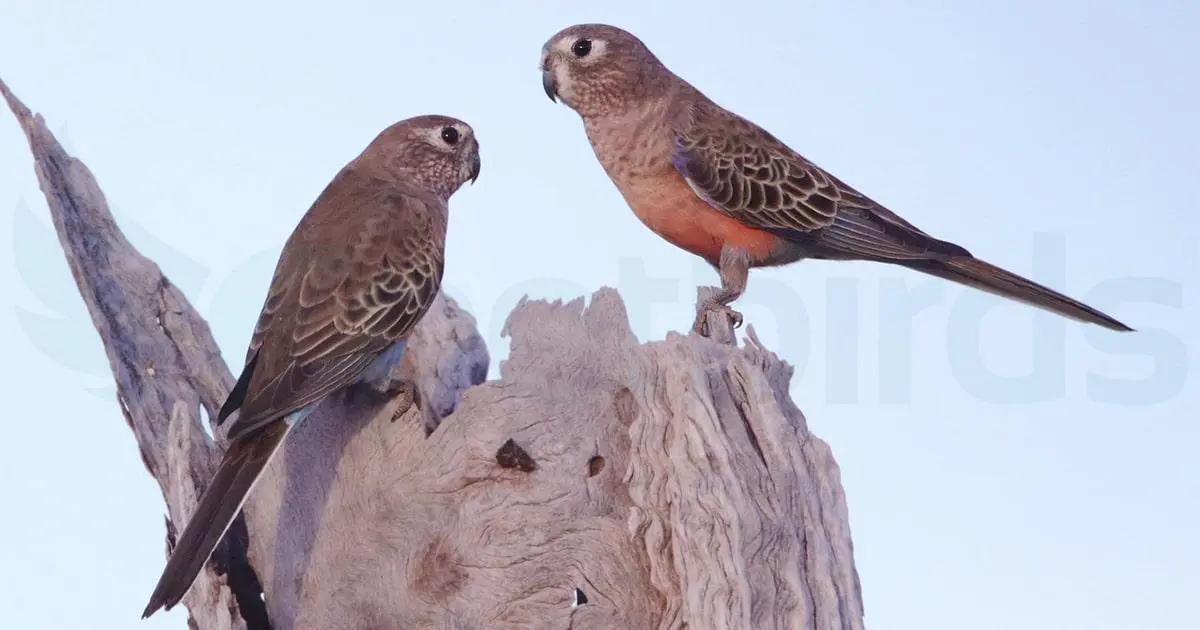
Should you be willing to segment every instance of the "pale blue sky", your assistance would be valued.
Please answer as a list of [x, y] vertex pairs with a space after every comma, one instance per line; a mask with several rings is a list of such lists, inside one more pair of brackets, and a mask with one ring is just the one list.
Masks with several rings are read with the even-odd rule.
[[[841, 464], [869, 626], [881, 629], [1123, 629], [1200, 627], [1198, 424], [1199, 391], [1189, 365], [1200, 338], [1196, 287], [1200, 144], [1200, 7], [1191, 1], [922, 2], [686, 2], [406, 2], [167, 3], [0, 0], [0, 76], [91, 167], [134, 244], [156, 259], [209, 320], [227, 359], [241, 357], [281, 243], [330, 177], [388, 123], [419, 113], [455, 114], [473, 124], [482, 144], [483, 176], [453, 199], [446, 285], [477, 317], [496, 361], [506, 356], [502, 319], [520, 296], [573, 298], [608, 283], [625, 293], [638, 336], [651, 340], [690, 324], [695, 284], [715, 275], [642, 228], [597, 165], [574, 113], [545, 99], [536, 67], [540, 46], [556, 30], [578, 21], [609, 21], [639, 34], [669, 66], [721, 103], [753, 119], [823, 166], [940, 238], [1093, 303], [1143, 331], [1126, 337], [1064, 321], [906, 271], [876, 265], [814, 262], [754, 274], [740, 307], [763, 339], [797, 367], [792, 394]], [[0, 244], [0, 328], [7, 418], [0, 446], [0, 493], [9, 507], [0, 523], [0, 609], [13, 628], [183, 628], [182, 608], [140, 624], [137, 617], [163, 563], [162, 500], [115, 405], [105, 357], [64, 263], [18, 126], [0, 113]]]

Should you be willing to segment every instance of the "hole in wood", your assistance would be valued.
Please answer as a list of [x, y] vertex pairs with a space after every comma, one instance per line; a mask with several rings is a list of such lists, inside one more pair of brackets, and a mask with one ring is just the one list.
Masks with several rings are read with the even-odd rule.
[[524, 472], [531, 472], [536, 469], [536, 463], [530, 455], [510, 438], [499, 448], [496, 454], [496, 460], [499, 465], [504, 468], [516, 468]]
[[602, 456], [596, 455], [589, 459], [588, 464], [588, 477], [594, 477], [602, 472], [605, 467], [605, 460]]
[[582, 605], [588, 603], [588, 599], [584, 592], [580, 589], [577, 586], [574, 590], [574, 599], [573, 606], [577, 606]]

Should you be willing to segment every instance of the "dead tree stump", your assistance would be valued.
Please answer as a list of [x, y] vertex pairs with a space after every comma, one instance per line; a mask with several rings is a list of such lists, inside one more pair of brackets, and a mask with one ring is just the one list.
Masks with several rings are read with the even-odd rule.
[[[751, 327], [740, 349], [726, 323], [717, 320], [714, 340], [672, 333], [664, 340], [639, 345], [628, 325], [623, 303], [612, 289], [568, 302], [523, 301], [509, 316], [505, 330], [512, 347], [497, 379], [485, 382], [489, 356], [471, 316], [443, 298], [420, 324], [408, 358], [395, 375], [416, 379], [422, 395], [415, 405], [399, 399], [380, 411], [336, 397], [294, 432], [248, 500], [244, 513], [184, 601], [199, 629], [455, 628], [460, 629], [861, 629], [863, 610], [840, 476], [827, 444], [811, 434], [787, 392], [793, 369], [759, 344]], [[166, 499], [168, 540], [190, 514], [222, 452], [201, 426], [201, 408], [213, 418], [234, 380], [202, 319], [154, 262], [142, 256], [123, 236], [87, 166], [66, 154], [46, 126], [0, 83], [1, 90], [29, 139], [35, 168], [68, 262], [110, 359], [121, 408]], [[144, 602], [129, 602], [131, 625]]]

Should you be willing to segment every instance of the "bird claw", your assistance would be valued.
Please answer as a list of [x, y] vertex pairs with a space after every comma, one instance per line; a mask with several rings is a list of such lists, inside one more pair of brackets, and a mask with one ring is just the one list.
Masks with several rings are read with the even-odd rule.
[[406, 413], [414, 405], [421, 408], [415, 382], [405, 379], [397, 379], [385, 378], [380, 381], [359, 383], [348, 392], [353, 402], [364, 402], [374, 406], [386, 404], [397, 398], [403, 399], [391, 418], [393, 422]]
[[421, 406], [416, 384], [409, 380], [395, 380], [389, 382], [388, 386], [384, 390], [389, 400], [400, 398], [401, 401], [392, 414], [391, 421], [394, 422], [406, 414], [414, 405], [419, 411]]
[[415, 394], [415, 384], [411, 381], [405, 379], [389, 380], [387, 384], [381, 388], [383, 395], [390, 399], [400, 396], [413, 397]]
[[737, 311], [725, 304], [717, 302], [710, 302], [702, 305], [698, 311], [693, 325], [692, 330], [702, 336], [709, 337], [708, 317], [708, 313], [722, 312], [727, 318], [732, 328], [736, 330], [742, 326], [744, 319], [741, 313]]

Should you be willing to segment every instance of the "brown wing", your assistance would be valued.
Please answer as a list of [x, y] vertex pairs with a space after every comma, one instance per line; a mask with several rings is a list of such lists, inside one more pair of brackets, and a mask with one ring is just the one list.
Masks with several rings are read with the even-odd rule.
[[286, 243], [251, 341], [246, 370], [241, 413], [227, 431], [231, 440], [316, 402], [358, 379], [363, 370], [393, 343], [405, 336], [426, 312], [438, 293], [443, 269], [445, 210], [443, 202], [416, 192], [401, 193], [377, 180], [354, 181], [353, 172], [336, 177]]
[[867, 257], [879, 259], [918, 259], [967, 253], [961, 247], [935, 239], [829, 174], [750, 121], [733, 114], [702, 98], [681, 112], [674, 129], [672, 162], [699, 197], [716, 209], [744, 223], [814, 247], [833, 257]]

